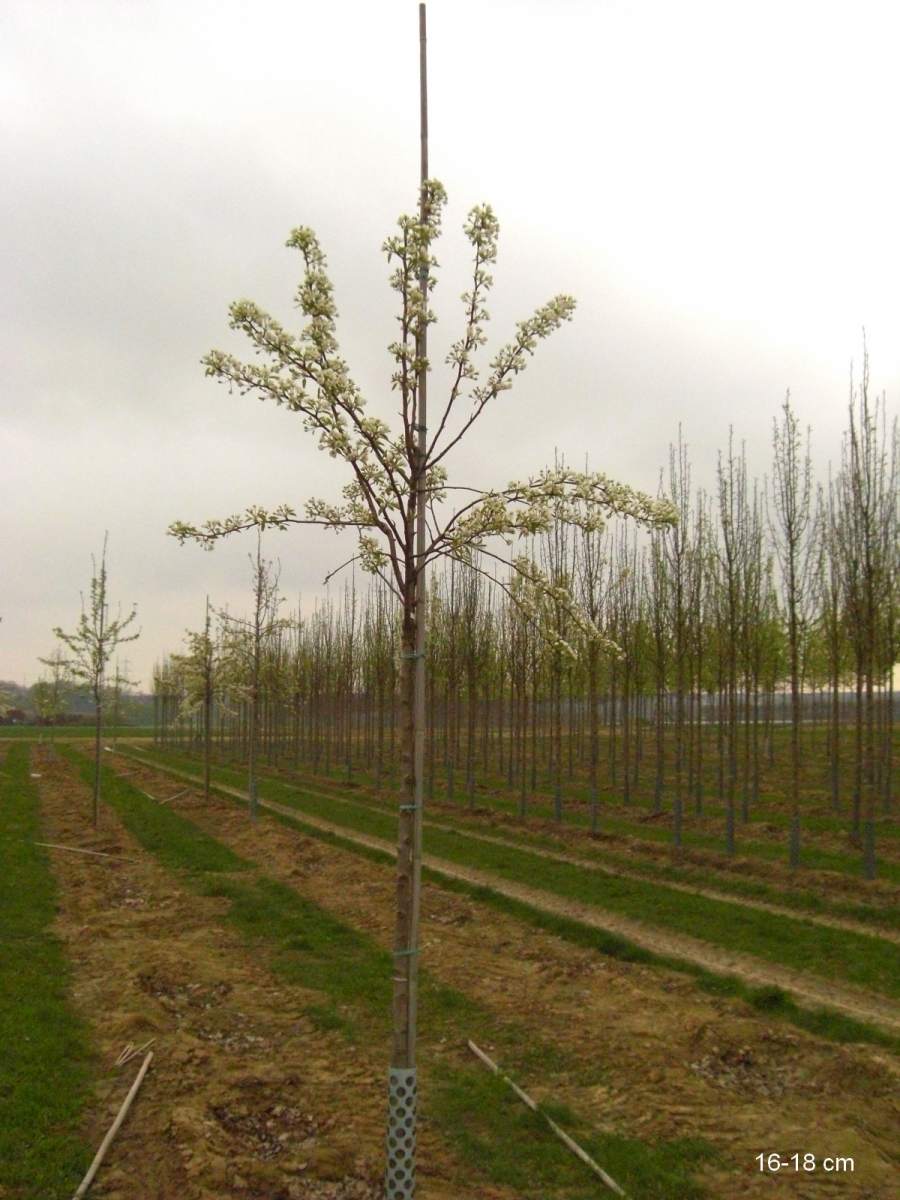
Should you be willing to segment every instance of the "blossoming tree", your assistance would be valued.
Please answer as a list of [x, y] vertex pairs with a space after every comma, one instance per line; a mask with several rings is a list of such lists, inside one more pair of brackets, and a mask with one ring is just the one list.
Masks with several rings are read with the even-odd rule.
[[286, 503], [270, 511], [254, 505], [239, 514], [197, 525], [179, 521], [170, 526], [171, 535], [210, 548], [223, 537], [246, 530], [309, 525], [354, 532], [358, 544], [351, 560], [381, 579], [397, 598], [402, 616], [402, 785], [398, 809], [397, 901], [393, 977], [393, 1044], [390, 1070], [387, 1190], [389, 1200], [413, 1195], [415, 1160], [417, 985], [425, 728], [426, 570], [440, 557], [487, 576], [510, 596], [527, 619], [537, 620], [549, 601], [564, 607], [578, 627], [612, 649], [570, 593], [516, 546], [561, 520], [587, 531], [599, 529], [610, 515], [627, 516], [650, 527], [675, 521], [674, 507], [594, 472], [578, 472], [559, 465], [496, 488], [482, 489], [450, 482], [447, 465], [451, 455], [527, 365], [539, 344], [571, 319], [576, 303], [569, 295], [557, 295], [516, 326], [515, 336], [496, 353], [483, 376], [475, 360], [486, 339], [487, 301], [500, 228], [489, 204], [472, 208], [463, 228], [472, 252], [471, 287], [463, 294], [464, 327], [446, 354], [450, 381], [432, 430], [428, 428], [428, 329], [436, 318], [428, 305], [446, 191], [427, 171], [427, 126], [424, 98], [424, 16], [420, 13], [423, 54], [423, 152], [418, 214], [402, 216], [382, 248], [393, 267], [389, 282], [397, 297], [398, 338], [388, 347], [393, 364], [391, 386], [399, 401], [399, 424], [393, 428], [370, 412], [337, 346], [335, 305], [324, 254], [312, 229], [297, 227], [286, 241], [303, 259], [303, 277], [295, 300], [307, 323], [296, 335], [248, 299], [230, 306], [230, 328], [245, 333], [261, 361], [250, 363], [216, 349], [203, 359], [207, 375], [296, 412], [323, 451], [342, 462], [349, 476], [339, 502], [310, 498], [302, 511]]
[[53, 634], [67, 647], [70, 656], [65, 661], [72, 679], [88, 687], [95, 704], [95, 754], [92, 815], [94, 827], [98, 827], [101, 777], [101, 739], [106, 691], [105, 680], [107, 667], [118, 646], [137, 639], [141, 632], [125, 633], [137, 617], [137, 610], [134, 606], [127, 616], [110, 617], [108, 593], [107, 539], [105, 535], [99, 565], [92, 555], [93, 570], [88, 601], [82, 596], [82, 610], [75, 631], [68, 633], [56, 626]]

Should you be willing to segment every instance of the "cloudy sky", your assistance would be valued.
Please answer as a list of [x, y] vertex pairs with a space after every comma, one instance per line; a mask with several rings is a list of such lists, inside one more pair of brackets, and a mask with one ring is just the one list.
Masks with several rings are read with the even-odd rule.
[[[341, 465], [319, 453], [297, 418], [205, 380], [198, 360], [211, 347], [242, 349], [225, 322], [228, 302], [247, 295], [291, 324], [299, 259], [282, 244], [293, 225], [310, 224], [319, 233], [336, 287], [343, 350], [376, 413], [393, 414], [386, 346], [395, 333], [382, 242], [398, 214], [414, 207], [418, 175], [417, 20], [415, 0], [346, 0], [342, 3], [214, 0], [6, 0], [0, 9], [0, 138], [5, 171], [0, 207], [3, 274], [0, 678], [32, 683], [57, 625], [73, 626], [103, 532], [109, 530], [112, 597], [139, 606], [143, 637], [127, 649], [134, 674], [146, 682], [154, 661], [201, 621], [205, 594], [237, 611], [244, 602], [250, 534], [206, 554], [165, 536], [168, 523], [340, 492]], [[471, 204], [491, 201], [502, 223], [491, 324], [496, 346], [522, 317], [557, 291], [575, 294], [579, 309], [449, 464], [458, 481], [486, 485], [533, 472], [559, 452], [652, 491], [680, 420], [699, 482], [710, 483], [731, 423], [759, 474], [768, 468], [771, 422], [788, 386], [821, 466], [839, 453], [851, 367], [867, 331], [874, 385], [895, 412], [900, 387], [900, 321], [896, 58], [900, 20], [896, 3], [782, 0], [748, 3], [651, 0], [431, 0], [428, 7], [432, 171], [449, 191], [432, 356], [458, 335], [467, 246], [459, 229]], [[353, 552], [332, 535], [303, 530], [269, 536], [282, 563], [283, 590], [311, 605], [327, 568]]]

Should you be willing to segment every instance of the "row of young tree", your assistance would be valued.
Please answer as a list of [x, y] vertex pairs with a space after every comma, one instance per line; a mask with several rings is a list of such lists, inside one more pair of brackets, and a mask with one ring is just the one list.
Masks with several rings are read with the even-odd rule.
[[[45, 669], [29, 690], [30, 708], [38, 725], [49, 727], [51, 739], [57, 726], [90, 722], [91, 714], [75, 707], [77, 700], [93, 701], [93, 693], [90, 683], [72, 673], [70, 660], [60, 646], [56, 646], [47, 657], [39, 660]], [[114, 730], [123, 724], [133, 724], [142, 711], [140, 699], [135, 693], [136, 681], [130, 678], [129, 661], [116, 658], [103, 677], [101, 706]]]
[[127, 705], [128, 694], [134, 683], [127, 676], [127, 661], [121, 668], [117, 654], [119, 647], [140, 638], [140, 631], [132, 630], [138, 611], [134, 605], [126, 615], [118, 604], [114, 616], [109, 594], [107, 554], [107, 538], [105, 534], [99, 561], [92, 555], [92, 571], [89, 592], [81, 595], [81, 611], [75, 628], [68, 632], [57, 626], [53, 631], [57, 642], [49, 655], [39, 660], [46, 669], [32, 689], [32, 700], [39, 721], [53, 728], [62, 722], [70, 699], [75, 692], [87, 696], [93, 705], [94, 753], [92, 816], [95, 828], [99, 826], [101, 779], [101, 745], [107, 717], [112, 716], [114, 741]]
[[[623, 522], [578, 529], [560, 519], [535, 538], [529, 552], [550, 583], [537, 604], [522, 595], [516, 577], [493, 578], [489, 557], [475, 555], [470, 566], [452, 561], [430, 581], [425, 794], [472, 804], [485, 786], [512, 794], [522, 817], [540, 793], [550, 793], [555, 818], [586, 808], [591, 831], [601, 828], [603, 802], [647, 802], [654, 814], [670, 813], [673, 848], [680, 850], [685, 815], [722, 811], [726, 852], [735, 853], [740, 829], [765, 797], [787, 806], [789, 863], [801, 863], [802, 815], [825, 799], [835, 814], [844, 813], [869, 878], [876, 874], [875, 832], [878, 816], [892, 810], [893, 669], [897, 653], [898, 445], [896, 422], [888, 428], [883, 397], [870, 397], [867, 359], [851, 403], [839, 466], [814, 480], [807, 433], [802, 432], [788, 396], [775, 423], [769, 479], [751, 479], [744, 451], [730, 437], [712, 494], [693, 488], [687, 449], [680, 437], [660, 478], [660, 494], [678, 509], [679, 522], [642, 534]], [[154, 682], [158, 738], [165, 744], [205, 746], [207, 781], [213, 756], [248, 761], [251, 817], [256, 818], [258, 761], [329, 773], [371, 771], [378, 787], [398, 778], [402, 618], [390, 589], [379, 582], [318, 603], [311, 614], [286, 613], [275, 566], [264, 558], [260, 534], [252, 564], [253, 604], [246, 620], [207, 604], [203, 630], [188, 634], [186, 648], [157, 666]], [[563, 596], [574, 594], [603, 639], [586, 635]]]

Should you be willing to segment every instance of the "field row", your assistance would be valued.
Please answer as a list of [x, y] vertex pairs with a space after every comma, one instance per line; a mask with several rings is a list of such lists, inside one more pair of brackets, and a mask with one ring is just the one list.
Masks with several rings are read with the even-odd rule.
[[[262, 1186], [267, 1196], [375, 1196], [380, 1161], [393, 873], [389, 863], [271, 818], [252, 828], [238, 805], [217, 795], [206, 804], [195, 788], [164, 806], [146, 794], [166, 798], [173, 789], [157, 771], [142, 767], [124, 780], [105, 770], [103, 822], [98, 840], [87, 838], [88, 790], [72, 773], [90, 769], [85, 757], [67, 749], [63, 763], [43, 754], [37, 764], [46, 838], [126, 854], [137, 862], [95, 862], [60, 852], [53, 855], [61, 912], [56, 928], [72, 960], [74, 1008], [88, 1046], [95, 1092], [82, 1093], [82, 1158], [103, 1124], [97, 1089], [117, 1082], [97, 1069], [125, 1041], [156, 1035], [157, 1061], [112, 1158], [100, 1196], [132, 1197], [135, 1172], [148, 1172], [160, 1195], [246, 1197]], [[423, 1073], [426, 1087], [420, 1194], [429, 1198], [585, 1197], [599, 1194], [579, 1165], [465, 1053], [464, 1040], [475, 1035], [565, 1122], [635, 1198], [752, 1195], [763, 1187], [751, 1150], [779, 1135], [826, 1153], [832, 1144], [857, 1155], [857, 1175], [843, 1194], [888, 1197], [891, 1161], [887, 1099], [891, 1079], [882, 1050], [836, 1044], [796, 1031], [734, 999], [702, 991], [685, 974], [631, 961], [622, 947], [590, 948], [430, 878], [424, 900]], [[17, 1190], [0, 1175], [14, 1197], [66, 1195], [66, 1189]], [[864, 1097], [871, 1123], [863, 1136], [851, 1115]], [[828, 1120], [811, 1117], [821, 1095], [829, 1096]], [[18, 768], [17, 785], [35, 789]]]

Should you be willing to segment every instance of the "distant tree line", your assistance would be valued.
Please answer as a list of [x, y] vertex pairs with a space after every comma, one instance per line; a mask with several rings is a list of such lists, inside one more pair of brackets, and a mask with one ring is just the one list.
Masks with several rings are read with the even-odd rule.
[[[473, 806], [485, 785], [514, 792], [522, 816], [536, 791], [550, 792], [557, 820], [569, 805], [586, 805], [591, 830], [599, 829], [604, 802], [646, 803], [653, 814], [670, 814], [674, 848], [680, 848], [684, 816], [721, 804], [729, 854], [763, 791], [784, 798], [790, 817], [788, 852], [792, 866], [800, 864], [804, 809], [821, 800], [847, 818], [850, 836], [863, 853], [867, 875], [876, 875], [876, 820], [893, 810], [898, 538], [898, 436], [881, 397], [871, 397], [867, 358], [859, 385], [852, 390], [840, 459], [820, 480], [812, 474], [808, 433], [801, 430], [788, 396], [773, 427], [773, 458], [767, 478], [751, 478], [744, 450], [730, 434], [711, 493], [693, 487], [688, 451], [680, 436], [660, 477], [659, 494], [677, 506], [679, 524], [644, 534], [617, 522], [588, 531], [557, 521], [529, 547], [549, 579], [578, 596], [585, 612], [620, 653], [585, 635], [550, 588], [537, 607], [517, 603], [515, 578], [492, 587], [484, 572], [452, 561], [431, 580], [426, 793]], [[254, 562], [254, 615], [245, 621], [213, 609], [202, 634], [190, 634], [186, 651], [160, 662], [154, 676], [157, 737], [165, 744], [205, 744], [207, 755], [251, 761], [279, 764], [352, 777], [362, 769], [383, 786], [397, 779], [400, 629], [397, 605], [386, 586], [348, 584], [340, 597], [318, 601], [311, 614], [285, 613], [273, 566], [258, 553]]]

